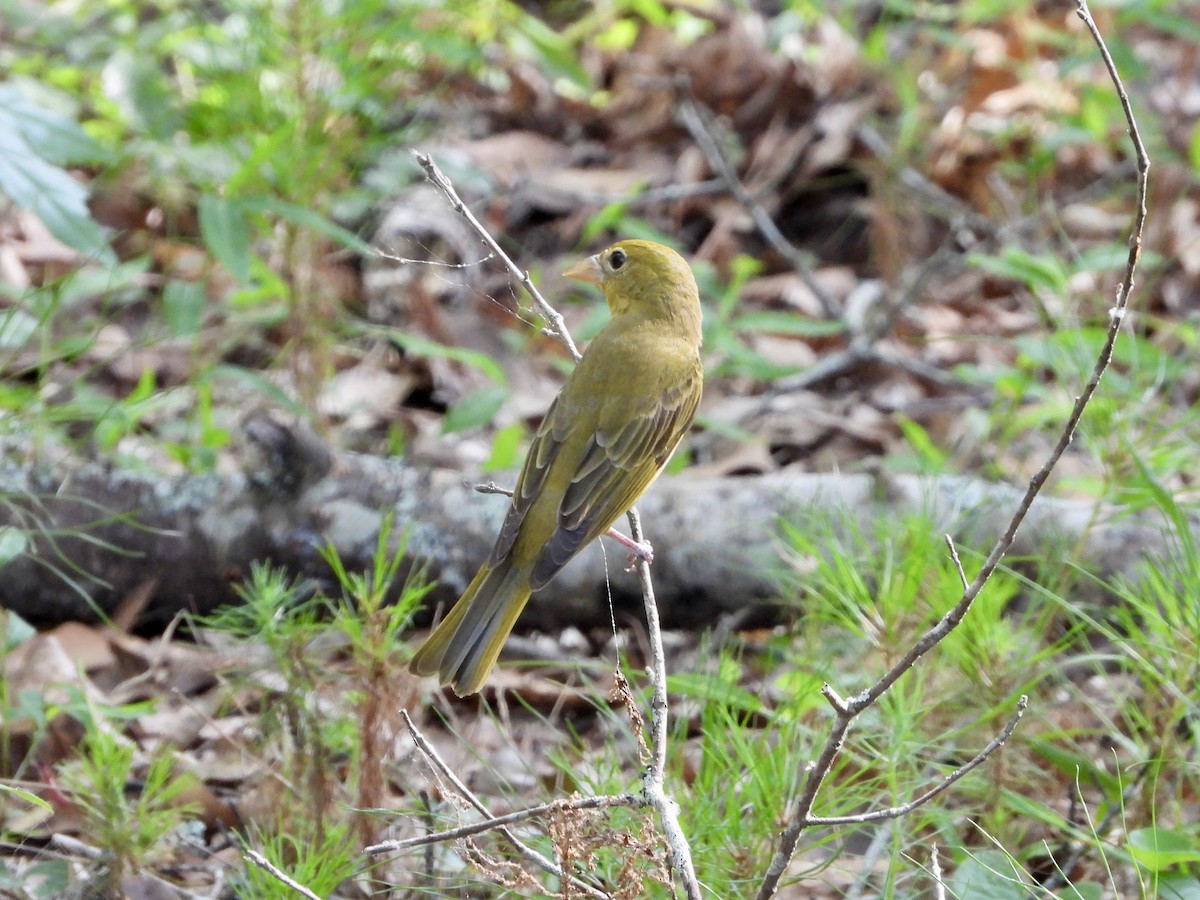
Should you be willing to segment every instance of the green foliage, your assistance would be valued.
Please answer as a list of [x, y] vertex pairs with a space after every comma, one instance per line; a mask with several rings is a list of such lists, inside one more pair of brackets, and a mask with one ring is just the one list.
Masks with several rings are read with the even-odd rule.
[[[295, 821], [296, 834], [274, 834], [256, 833], [243, 837], [243, 847], [260, 853], [277, 869], [318, 896], [330, 898], [341, 884], [356, 873], [361, 865], [352, 835], [346, 825], [336, 826], [320, 834], [305, 833], [307, 824], [302, 818]], [[272, 874], [256, 866], [249, 865], [231, 875], [230, 882], [239, 895], [259, 900], [291, 900], [297, 896], [294, 890], [281, 882]]]
[[[979, 750], [1011, 718], [1019, 694], [1031, 695], [1034, 710], [1060, 688], [1057, 657], [1072, 638], [1053, 606], [1028, 603], [1025, 583], [1010, 572], [998, 571], [958, 629], [901, 679], [854, 726], [838, 764], [818, 799], [816, 813], [886, 808], [910, 800]], [[881, 523], [876, 532], [864, 535], [851, 518], [784, 527], [797, 574], [785, 577], [785, 595], [795, 593], [796, 622], [789, 640], [778, 645], [784, 659], [772, 668], [810, 673], [809, 696], [818, 700], [817, 685], [827, 680], [843, 695], [863, 689], [880, 677], [962, 594], [961, 578], [939, 533], [924, 516]], [[948, 793], [890, 824], [885, 847], [892, 861], [873, 888], [881, 896], [914, 896], [924, 891], [921, 870], [911, 862], [927, 858], [930, 835], [935, 835], [945, 865], [971, 881], [993, 877], [1015, 885], [1036, 845], [1029, 845], [1030, 810], [1018, 805], [1046, 790], [1045, 763], [1020, 750], [1038, 728], [1027, 718], [1008, 747]], [[1012, 852], [1015, 860], [1001, 867], [976, 865], [978, 833]], [[973, 827], [964, 829], [959, 815], [969, 809]], [[1061, 828], [1061, 818], [1048, 808], [1041, 813]], [[974, 555], [960, 546], [969, 572]]]
[[[805, 761], [811, 759], [822, 736], [814, 726], [813, 714], [822, 704], [819, 677], [807, 673], [791, 681], [783, 703], [768, 705], [760, 695], [742, 686], [746, 662], [727, 648], [716, 655], [701, 653], [699, 658], [714, 660], [704, 671], [669, 676], [669, 688], [684, 706], [694, 704], [699, 711], [699, 723], [677, 720], [669, 763], [672, 796], [685, 799], [687, 829], [700, 881], [718, 896], [745, 896], [751, 893], [775, 850], [786, 797], [794, 797]], [[846, 794], [835, 801], [839, 808], [849, 809], [855, 800]], [[685, 732], [698, 724], [696, 740], [689, 741]]]
[[[123, 876], [152, 861], [154, 852], [168, 849], [167, 840], [173, 830], [196, 812], [193, 805], [185, 802], [184, 795], [197, 781], [194, 775], [176, 772], [171, 752], [164, 749], [154, 754], [142, 765], [137, 764], [138, 753], [132, 741], [117, 735], [107, 721], [90, 708], [85, 723], [87, 727], [78, 760], [64, 768], [61, 781], [71, 790], [71, 799], [83, 814], [90, 842], [104, 850], [115, 884]], [[136, 782], [141, 789], [130, 791]]]
[[52, 233], [65, 244], [110, 264], [115, 261], [102, 230], [91, 217], [86, 204], [87, 190], [59, 166], [105, 161], [106, 152], [74, 122], [41, 106], [12, 85], [0, 85], [0, 192], [6, 193], [13, 201], [37, 215]]
[[810, 320], [796, 313], [776, 311], [740, 312], [741, 294], [747, 282], [762, 271], [762, 262], [742, 254], [733, 261], [727, 282], [721, 282], [708, 266], [697, 266], [697, 279], [703, 297], [710, 301], [704, 320], [704, 340], [707, 373], [713, 376], [743, 376], [759, 381], [768, 382], [800, 371], [801, 367], [781, 365], [773, 362], [752, 345], [755, 335], [776, 335], [803, 338], [828, 337], [841, 333], [845, 328], [841, 323]]
[[[265, 647], [282, 682], [274, 698], [259, 711], [264, 747], [277, 740], [288, 749], [284, 762], [291, 794], [282, 798], [273, 823], [246, 840], [262, 847], [264, 853], [292, 874], [308, 870], [306, 860], [291, 856], [297, 847], [311, 847], [320, 858], [329, 853], [329, 876], [335, 885], [352, 873], [355, 848], [380, 839], [370, 810], [377, 805], [383, 783], [383, 766], [398, 727], [395, 689], [403, 659], [401, 637], [430, 587], [417, 571], [399, 580], [407, 549], [407, 538], [396, 539], [388, 517], [381, 528], [366, 572], [351, 572], [330, 546], [321, 550], [341, 595], [318, 594], [264, 567], [255, 567], [243, 591], [244, 604], [219, 610], [206, 623], [253, 648]], [[340, 635], [346, 665], [331, 667], [327, 648], [332, 634]], [[338, 707], [321, 699], [331, 691], [354, 700]], [[334, 777], [335, 761], [351, 760], [343, 775]], [[246, 884], [256, 884], [260, 873], [246, 872]], [[357, 845], [348, 836], [353, 830], [361, 835]]]

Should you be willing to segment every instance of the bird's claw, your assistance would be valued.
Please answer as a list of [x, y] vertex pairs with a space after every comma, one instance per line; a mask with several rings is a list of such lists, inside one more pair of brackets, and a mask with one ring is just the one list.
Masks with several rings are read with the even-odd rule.
[[649, 542], [638, 543], [631, 540], [628, 545], [629, 553], [627, 559], [628, 563], [627, 572], [635, 572], [639, 562], [644, 562], [649, 565], [653, 563], [654, 557], [653, 548]]

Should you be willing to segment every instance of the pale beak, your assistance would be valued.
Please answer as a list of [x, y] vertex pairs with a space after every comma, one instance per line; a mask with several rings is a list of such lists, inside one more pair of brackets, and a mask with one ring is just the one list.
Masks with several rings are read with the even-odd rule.
[[605, 275], [600, 263], [599, 255], [594, 255], [573, 264], [563, 271], [563, 275], [569, 278], [598, 285], [602, 283]]

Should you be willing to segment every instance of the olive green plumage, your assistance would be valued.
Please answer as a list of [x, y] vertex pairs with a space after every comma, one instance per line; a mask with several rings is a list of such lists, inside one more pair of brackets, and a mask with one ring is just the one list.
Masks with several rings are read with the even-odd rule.
[[688, 264], [675, 251], [651, 241], [623, 241], [566, 269], [565, 275], [600, 285], [613, 318], [591, 342], [586, 353], [550, 407], [534, 437], [494, 549], [464, 593], [413, 658], [409, 669], [419, 675], [437, 675], [461, 696], [479, 691], [531, 593], [544, 587], [578, 551], [609, 529], [657, 477], [693, 420], [702, 392], [701, 311], [697, 287]]

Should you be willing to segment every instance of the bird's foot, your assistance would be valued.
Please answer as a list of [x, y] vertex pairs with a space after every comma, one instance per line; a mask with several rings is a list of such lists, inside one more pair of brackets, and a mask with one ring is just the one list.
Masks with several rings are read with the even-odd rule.
[[607, 534], [630, 551], [628, 558], [629, 566], [627, 571], [634, 571], [638, 562], [653, 563], [654, 554], [652, 545], [648, 542], [640, 543], [614, 529], [609, 529]]

